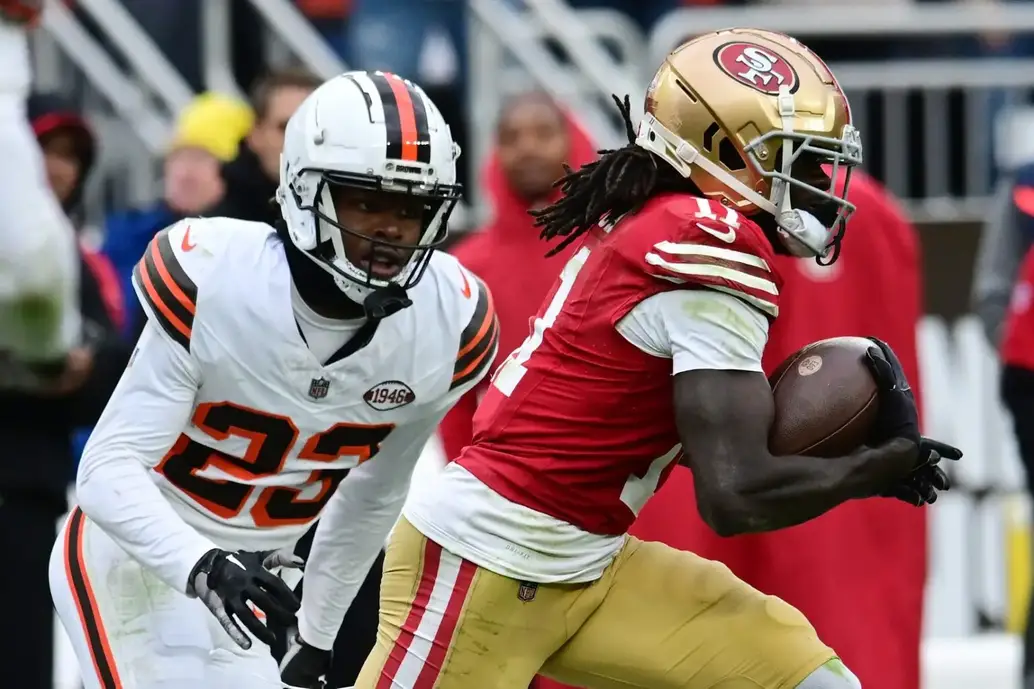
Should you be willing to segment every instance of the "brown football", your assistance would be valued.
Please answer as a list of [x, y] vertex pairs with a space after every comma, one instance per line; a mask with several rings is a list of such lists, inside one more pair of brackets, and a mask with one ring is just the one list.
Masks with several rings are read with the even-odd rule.
[[770, 451], [775, 455], [806, 455], [824, 457], [836, 457], [851, 453], [865, 442], [876, 419], [878, 408], [877, 385], [864, 361], [865, 352], [873, 343], [862, 337], [839, 337], [812, 343], [791, 356], [770, 377], [775, 406], [775, 416], [769, 437]]

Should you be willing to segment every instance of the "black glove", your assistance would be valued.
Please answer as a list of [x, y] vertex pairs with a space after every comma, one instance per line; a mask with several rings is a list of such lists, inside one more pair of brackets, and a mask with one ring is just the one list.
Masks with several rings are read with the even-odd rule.
[[866, 353], [866, 363], [877, 384], [878, 392], [878, 415], [868, 445], [879, 446], [895, 438], [904, 438], [914, 443], [918, 448], [916, 464], [905, 477], [880, 494], [884, 497], [894, 497], [917, 507], [936, 502], [938, 492], [951, 489], [947, 474], [937, 465], [942, 458], [957, 460], [963, 456], [958, 448], [921, 436], [915, 398], [899, 360], [888, 344], [874, 337], [868, 337], [873, 344]]
[[963, 456], [962, 450], [944, 443], [923, 437], [919, 444], [918, 462], [916, 468], [903, 479], [896, 483], [888, 490], [881, 494], [882, 497], [892, 497], [918, 507], [935, 502], [939, 491], [946, 491], [950, 489], [950, 479], [938, 464], [941, 459], [958, 460]]
[[238, 621], [259, 640], [268, 645], [275, 641], [275, 636], [258, 618], [249, 606], [249, 602], [264, 613], [267, 619], [281, 625], [292, 626], [296, 623], [295, 614], [300, 606], [298, 598], [282, 580], [264, 568], [260, 554], [245, 552], [232, 553], [214, 548], [204, 555], [191, 572], [188, 583], [188, 592], [196, 595], [206, 605], [229, 635], [242, 649], [249, 649], [252, 644], [251, 637], [239, 626]]
[[873, 337], [868, 337], [873, 344], [867, 351], [865, 361], [876, 383], [878, 391], [878, 416], [867, 444], [875, 447], [895, 438], [905, 438], [918, 445], [921, 439], [918, 415], [915, 399], [899, 360], [893, 351], [885, 342]]
[[281, 683], [288, 689], [321, 689], [325, 686], [324, 677], [331, 667], [332, 651], [319, 649], [308, 644], [302, 640], [296, 629], [291, 629], [289, 633], [287, 650], [280, 665]]

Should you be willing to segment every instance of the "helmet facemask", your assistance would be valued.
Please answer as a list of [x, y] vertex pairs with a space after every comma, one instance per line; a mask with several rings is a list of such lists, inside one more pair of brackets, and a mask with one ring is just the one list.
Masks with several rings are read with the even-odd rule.
[[[831, 263], [836, 260], [847, 221], [855, 207], [847, 199], [852, 168], [862, 163], [862, 146], [859, 133], [851, 124], [844, 125], [839, 138], [794, 131], [792, 123], [794, 115], [793, 97], [787, 91], [779, 95], [780, 112], [784, 128], [770, 131], [749, 142], [744, 148], [745, 158], [760, 177], [769, 181], [770, 192], [765, 204], [756, 204], [762, 210], [771, 213], [776, 221], [778, 233], [785, 247], [791, 254], [801, 257], [816, 257], [820, 263]], [[779, 157], [772, 170], [765, 169], [764, 160], [770, 157], [773, 149]]]
[[[356, 301], [361, 302], [372, 292], [390, 287], [403, 291], [411, 288], [421, 279], [433, 252], [446, 240], [448, 219], [461, 196], [461, 187], [398, 177], [389, 179], [375, 175], [360, 175], [331, 171], [309, 170], [297, 174], [292, 190], [297, 210], [308, 216], [316, 231], [316, 245], [304, 253], [334, 276], [338, 286]], [[416, 242], [391, 235], [387, 228], [354, 226], [338, 215], [343, 196], [345, 206], [352, 205], [360, 217], [365, 213], [391, 216], [391, 221], [407, 226], [411, 218], [420, 222]], [[309, 183], [315, 184], [310, 203], [305, 201], [303, 192]], [[383, 274], [389, 263], [396, 263], [397, 273]], [[408, 231], [395, 233], [411, 235], [413, 231]], [[362, 206], [373, 206], [369, 211]]]
[[[648, 112], [640, 123], [636, 143], [658, 155], [686, 178], [695, 181], [702, 172], [710, 182], [708, 190], [718, 185], [722, 192], [703, 193], [709, 196], [718, 194], [728, 200], [732, 194], [740, 203], [736, 207], [750, 206], [772, 217], [781, 243], [788, 253], [800, 257], [815, 257], [821, 262], [835, 260], [846, 221], [855, 208], [846, 198], [852, 167], [861, 162], [861, 146], [859, 134], [851, 125], [845, 125], [841, 138], [806, 134], [789, 128], [773, 130], [749, 142], [743, 149], [744, 156], [757, 178], [767, 181], [770, 190], [767, 197], [749, 186], [723, 165], [712, 161], [695, 146], [674, 134]], [[769, 171], [763, 163], [774, 154], [779, 156], [777, 164]], [[808, 168], [822, 172], [818, 175], [807, 175]]]

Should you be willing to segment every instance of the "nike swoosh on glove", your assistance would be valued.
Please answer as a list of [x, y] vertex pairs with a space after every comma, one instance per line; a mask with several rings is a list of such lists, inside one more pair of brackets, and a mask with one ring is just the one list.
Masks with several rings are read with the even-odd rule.
[[288, 636], [288, 646], [280, 666], [281, 682], [286, 689], [321, 689], [325, 687], [324, 677], [330, 668], [332, 659], [332, 652], [314, 647], [302, 640], [296, 629], [291, 629]]
[[296, 625], [295, 615], [301, 604], [291, 589], [279, 578], [266, 569], [259, 554], [246, 552], [233, 553], [215, 548], [204, 555], [193, 569], [189, 578], [187, 592], [197, 596], [210, 610], [230, 637], [243, 649], [251, 648], [252, 640], [241, 624], [256, 638], [270, 646], [275, 640], [275, 635], [258, 618], [250, 607], [249, 602], [264, 613], [267, 619], [283, 626]]

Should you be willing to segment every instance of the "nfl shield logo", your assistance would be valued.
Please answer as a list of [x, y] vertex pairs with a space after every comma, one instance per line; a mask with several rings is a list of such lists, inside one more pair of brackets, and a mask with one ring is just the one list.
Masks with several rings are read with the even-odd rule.
[[312, 379], [309, 390], [309, 396], [316, 400], [325, 398], [327, 395], [329, 390], [330, 380], [323, 377]]
[[535, 598], [537, 591], [537, 584], [532, 582], [521, 582], [518, 591], [518, 599], [523, 602], [530, 602]]

